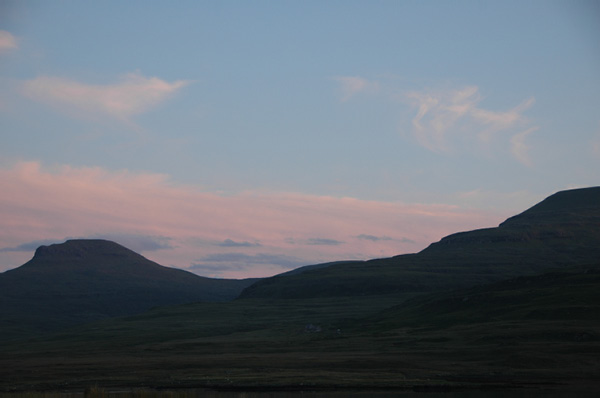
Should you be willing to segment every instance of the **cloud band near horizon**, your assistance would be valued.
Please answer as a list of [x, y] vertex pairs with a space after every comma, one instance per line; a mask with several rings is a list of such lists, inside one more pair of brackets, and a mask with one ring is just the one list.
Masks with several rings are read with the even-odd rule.
[[[437, 204], [410, 204], [283, 192], [270, 193], [251, 191], [225, 196], [203, 191], [199, 187], [173, 184], [166, 175], [123, 171], [111, 171], [100, 168], [61, 166], [49, 169], [37, 162], [22, 162], [0, 170], [0, 184], [8, 188], [0, 196], [0, 217], [3, 221], [0, 242], [0, 264], [5, 270], [20, 265], [32, 254], [17, 249], [32, 249], [28, 242], [62, 240], [66, 237], [108, 237], [150, 255], [150, 259], [164, 265], [209, 272], [207, 276], [230, 277], [262, 277], [285, 271], [287, 267], [340, 260], [360, 260], [418, 251], [449, 233], [497, 224], [501, 219], [498, 215], [480, 210], [465, 210], [456, 206]], [[231, 253], [243, 253], [233, 257]]]

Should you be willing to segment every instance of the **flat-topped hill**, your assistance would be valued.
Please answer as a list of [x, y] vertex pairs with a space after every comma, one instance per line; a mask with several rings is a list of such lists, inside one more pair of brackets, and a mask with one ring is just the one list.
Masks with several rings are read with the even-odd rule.
[[0, 322], [4, 334], [32, 333], [55, 330], [67, 326], [108, 317], [140, 313], [153, 307], [204, 301], [223, 301], [235, 298], [243, 288], [251, 284], [253, 280], [229, 280], [205, 278], [186, 271], [162, 266], [114, 242], [103, 240], [70, 240], [65, 243], [39, 247], [30, 261], [18, 268], [0, 274]]

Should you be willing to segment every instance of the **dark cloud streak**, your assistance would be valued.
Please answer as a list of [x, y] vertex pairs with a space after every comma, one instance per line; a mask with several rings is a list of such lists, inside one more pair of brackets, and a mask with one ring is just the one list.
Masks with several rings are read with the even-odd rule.
[[310, 245], [318, 245], [331, 246], [335, 246], [344, 244], [344, 242], [332, 239], [322, 238], [310, 238], [305, 241], [305, 244]]
[[221, 271], [226, 270], [241, 270], [256, 265], [274, 265], [286, 269], [294, 268], [306, 265], [306, 261], [290, 256], [276, 254], [262, 253], [254, 255], [250, 255], [243, 253], [217, 253], [204, 256], [193, 263], [190, 269], [195, 270]]
[[217, 245], [217, 246], [222, 247], [259, 247], [263, 246], [261, 244], [256, 242], [254, 243], [246, 241], [242, 242], [237, 242], [230, 239], [225, 239], [224, 241], [218, 244]]
[[0, 252], [30, 252], [35, 251], [38, 247], [57, 243], [61, 243], [65, 241], [65, 239], [58, 239], [56, 240], [38, 240], [25, 243], [21, 244], [17, 246], [13, 247], [0, 248]]
[[156, 236], [137, 234], [111, 233], [105, 234], [97, 234], [83, 239], [104, 239], [113, 241], [134, 251], [144, 252], [155, 251], [166, 249], [172, 249], [175, 247], [171, 245], [171, 238], [163, 236]]
[[361, 234], [357, 236], [357, 238], [363, 240], [367, 240], [375, 242], [380, 241], [387, 241], [394, 240], [390, 237], [386, 236], [377, 236], [366, 234]]
[[412, 240], [405, 237], [398, 239], [393, 238], [386, 236], [378, 236], [367, 234], [361, 234], [355, 237], [358, 239], [365, 240], [373, 241], [371, 242], [388, 241], [397, 241], [403, 243], [414, 243], [416, 242]]

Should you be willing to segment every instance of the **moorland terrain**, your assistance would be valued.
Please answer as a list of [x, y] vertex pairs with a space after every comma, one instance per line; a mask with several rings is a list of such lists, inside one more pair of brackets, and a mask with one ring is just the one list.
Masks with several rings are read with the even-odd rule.
[[440, 240], [419, 253], [361, 262], [338, 262], [306, 267], [270, 278], [241, 281], [213, 280], [162, 267], [110, 241], [75, 241], [39, 248], [31, 261], [17, 269], [0, 274], [0, 391], [73, 390], [95, 385], [107, 388], [206, 388], [252, 390], [287, 389], [376, 389], [545, 388], [550, 386], [600, 392], [597, 376], [600, 372], [600, 187], [561, 191], [496, 227], [454, 234]]

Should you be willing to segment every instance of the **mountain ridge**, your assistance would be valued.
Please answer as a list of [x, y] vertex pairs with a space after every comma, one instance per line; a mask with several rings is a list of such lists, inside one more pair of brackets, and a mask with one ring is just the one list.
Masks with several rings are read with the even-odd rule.
[[405, 292], [419, 292], [467, 287], [473, 285], [495, 282], [502, 279], [541, 272], [549, 268], [586, 262], [591, 262], [600, 257], [600, 186], [559, 192], [515, 216], [511, 217], [497, 227], [480, 229], [452, 234], [430, 245], [419, 253], [400, 255], [388, 258], [368, 260], [363, 263], [335, 264], [325, 268], [308, 270], [302, 274], [282, 275], [263, 279], [244, 289], [240, 298], [283, 298], [324, 297]]

